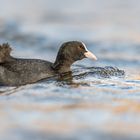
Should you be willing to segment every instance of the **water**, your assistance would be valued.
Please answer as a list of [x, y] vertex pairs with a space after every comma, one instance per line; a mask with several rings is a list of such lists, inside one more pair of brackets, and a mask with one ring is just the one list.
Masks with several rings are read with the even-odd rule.
[[87, 46], [89, 50], [93, 52], [98, 57], [98, 61], [94, 61], [86, 59], [75, 63], [72, 67], [72, 76], [66, 75], [63, 79], [51, 78], [34, 84], [17, 87], [0, 87], [0, 122], [1, 126], [0, 131], [0, 139], [5, 140], [13, 139], [16, 140], [21, 140], [25, 139], [29, 140], [64, 139], [88, 140], [93, 139], [140, 139], [140, 71], [140, 42], [139, 37], [140, 33], [139, 22], [139, 17], [140, 9], [138, 0], [97, 0], [72, 0], [67, 2], [62, 0], [58, 2], [53, 0], [35, 0], [33, 5], [31, 0], [20, 2], [18, 0], [2, 1], [0, 7], [3, 12], [0, 13], [0, 43], [9, 42], [12, 46], [13, 50], [12, 55], [25, 58], [36, 58], [45, 59], [53, 62], [55, 58], [60, 45], [65, 41], [72, 40], [82, 40]]

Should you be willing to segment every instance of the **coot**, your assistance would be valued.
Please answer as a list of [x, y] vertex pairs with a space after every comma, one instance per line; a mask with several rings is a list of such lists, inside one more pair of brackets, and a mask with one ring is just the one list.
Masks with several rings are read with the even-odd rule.
[[10, 55], [11, 49], [11, 48], [8, 43], [7, 43], [0, 45], [0, 85], [16, 86], [23, 85], [27, 84], [34, 83], [42, 79], [43, 79], [54, 76], [54, 75], [59, 74], [65, 73], [70, 71], [70, 68], [72, 64], [76, 61], [80, 60], [84, 58], [90, 58], [94, 60], [97, 60], [96, 56], [94, 54], [87, 50], [87, 49], [84, 43], [77, 41], [71, 41], [69, 42], [63, 43], [58, 52], [56, 59], [54, 63], [45, 60], [35, 59], [27, 59], [15, 58]]

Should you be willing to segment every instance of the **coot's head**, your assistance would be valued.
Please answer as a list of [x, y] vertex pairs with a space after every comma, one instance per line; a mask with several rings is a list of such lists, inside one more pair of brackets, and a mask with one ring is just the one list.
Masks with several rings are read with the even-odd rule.
[[96, 56], [88, 50], [86, 46], [83, 42], [75, 41], [71, 41], [69, 42], [63, 43], [59, 50], [58, 54], [57, 55], [55, 63], [53, 64], [53, 68], [60, 71], [60, 68], [62, 72], [67, 71], [71, 70], [70, 69], [70, 67], [75, 61], [82, 60], [84, 58], [90, 58], [94, 60], [97, 60]]

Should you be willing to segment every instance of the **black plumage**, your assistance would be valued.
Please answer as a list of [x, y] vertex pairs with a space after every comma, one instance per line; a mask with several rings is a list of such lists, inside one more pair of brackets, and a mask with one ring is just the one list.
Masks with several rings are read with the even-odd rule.
[[62, 44], [62, 46], [60, 48], [55, 61], [54, 63], [45, 60], [35, 59], [27, 59], [15, 58], [10, 55], [11, 49], [9, 45], [7, 43], [5, 44], [0, 45], [0, 84], [3, 85], [17, 86], [22, 85], [33, 83], [34, 83], [42, 79], [44, 79], [53, 76], [57, 74], [61, 74], [67, 72], [71, 71], [70, 70], [71, 65], [76, 61], [77, 61], [89, 56], [91, 58], [96, 59], [96, 57], [90, 52], [87, 49], [83, 43], [78, 41], [72, 41]]

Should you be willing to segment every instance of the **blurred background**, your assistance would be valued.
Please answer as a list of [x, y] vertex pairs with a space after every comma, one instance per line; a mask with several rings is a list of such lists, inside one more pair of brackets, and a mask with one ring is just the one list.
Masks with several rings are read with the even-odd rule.
[[0, 6], [1, 10], [0, 16], [1, 22], [5, 21], [10, 22], [17, 22], [21, 25], [27, 30], [39, 33], [40, 32], [48, 35], [51, 39], [55, 40], [56, 38], [65, 40], [68, 39], [84, 39], [98, 41], [126, 41], [139, 42], [139, 35], [140, 31], [139, 27], [140, 21], [138, 16], [140, 13], [139, 0], [107, 0], [77, 0], [73, 1], [65, 0], [56, 1], [52, 0], [26, 0], [22, 2], [18, 0], [14, 0], [8, 1], [9, 0], [2, 1]]
[[[0, 139], [3, 140], [25, 140], [66, 139], [86, 140], [95, 139], [99, 140], [106, 139], [140, 139], [140, 71], [140, 17], [140, 0], [51, 0], [0, 0], [0, 43], [9, 42], [13, 49], [12, 55], [24, 58], [36, 58], [45, 59], [53, 62], [56, 56], [58, 50], [61, 44], [66, 41], [75, 40], [83, 41], [87, 46], [98, 58], [97, 63], [90, 60], [84, 60], [76, 63], [72, 68], [78, 69], [79, 78], [73, 80], [72, 86], [56, 81], [52, 81], [39, 83], [16, 88], [14, 87], [0, 87], [0, 122], [1, 126], [0, 131]], [[117, 67], [125, 71], [125, 78], [116, 77], [107, 79], [103, 78], [98, 78], [92, 75], [92, 70], [87, 68], [97, 66], [103, 67], [108, 66]], [[87, 72], [84, 78], [79, 75], [85, 71]]]

